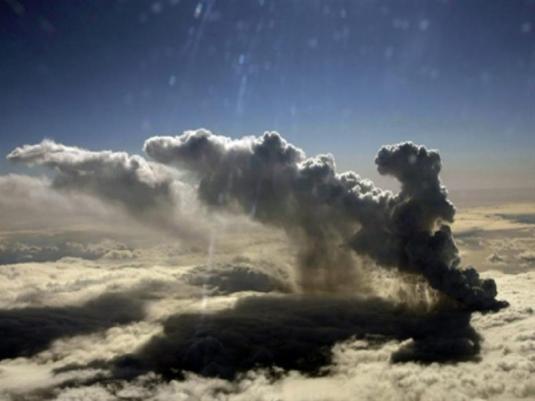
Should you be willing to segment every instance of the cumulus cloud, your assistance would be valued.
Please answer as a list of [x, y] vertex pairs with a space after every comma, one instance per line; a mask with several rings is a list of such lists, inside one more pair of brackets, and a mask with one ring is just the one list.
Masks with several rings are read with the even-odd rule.
[[[217, 399], [232, 401], [259, 400], [353, 400], [356, 393], [367, 399], [416, 400], [527, 399], [535, 394], [532, 383], [534, 339], [532, 334], [535, 315], [531, 306], [534, 278], [532, 273], [508, 275], [496, 273], [499, 285], [512, 306], [494, 314], [474, 314], [470, 324], [468, 313], [462, 311], [419, 313], [377, 300], [338, 298], [318, 296], [259, 295], [245, 298], [229, 309], [203, 313], [181, 312], [162, 319], [163, 330], [147, 322], [118, 325], [103, 331], [56, 339], [50, 347], [31, 358], [19, 358], [0, 362], [0, 396], [8, 400], [62, 400], [85, 399], [114, 401], [119, 400]], [[168, 295], [173, 292], [149, 285], [137, 288], [133, 300], [146, 293], [145, 300]], [[415, 361], [448, 360], [457, 363], [394, 363], [396, 356], [406, 353]], [[108, 372], [110, 361], [116, 364], [115, 377]], [[484, 333], [485, 340], [481, 342], [474, 329]], [[228, 380], [213, 375], [235, 377]], [[180, 371], [187, 366], [191, 371]]]
[[439, 178], [441, 163], [438, 152], [408, 142], [381, 148], [376, 158], [379, 173], [393, 176], [401, 182], [401, 191], [397, 194], [382, 190], [352, 172], [337, 173], [332, 155], [323, 155], [307, 158], [302, 150], [290, 144], [275, 132], [268, 132], [260, 137], [247, 137], [235, 140], [203, 130], [187, 131], [178, 137], [152, 137], [145, 142], [144, 149], [149, 156], [162, 163], [172, 164], [193, 172], [199, 179], [198, 194], [203, 201], [216, 208], [238, 209], [263, 222], [284, 228], [292, 239], [299, 244], [300, 285], [306, 290], [339, 290], [349, 283], [354, 288], [358, 283], [354, 258], [348, 247], [380, 264], [419, 274], [434, 288], [471, 309], [494, 309], [505, 305], [496, 300], [496, 286], [493, 280], [481, 280], [474, 268], [461, 268], [459, 255], [449, 225], [453, 220], [455, 211]]
[[[472, 326], [485, 334], [485, 340], [479, 344], [481, 351], [480, 360], [459, 361], [455, 363], [392, 363], [392, 355], [402, 348], [411, 345], [411, 340], [401, 342], [395, 339], [352, 338], [339, 342], [321, 357], [331, 361], [316, 374], [305, 371], [287, 370], [276, 368], [263, 369], [258, 367], [239, 374], [233, 381], [184, 371], [182, 379], [165, 380], [162, 376], [151, 372], [130, 380], [106, 378], [95, 381], [83, 379], [40, 392], [35, 392], [16, 399], [70, 400], [78, 398], [115, 401], [123, 399], [160, 401], [172, 399], [239, 401], [266, 401], [275, 399], [283, 401], [323, 401], [328, 400], [345, 401], [354, 400], [357, 393], [361, 399], [378, 400], [503, 400], [531, 399], [535, 394], [533, 382], [535, 341], [533, 330], [535, 315], [531, 306], [531, 297], [535, 276], [531, 273], [509, 275], [497, 273], [496, 278], [505, 295], [511, 302], [511, 307], [492, 314], [473, 314]], [[249, 343], [247, 334], [242, 346], [238, 339], [231, 341], [234, 327], [221, 327], [214, 323], [215, 317], [208, 316], [208, 323], [204, 326], [198, 321], [201, 330], [194, 335], [198, 341], [191, 348], [189, 355], [207, 355], [206, 359], [199, 359], [201, 364], [210, 362], [210, 355], [221, 360], [224, 349], [214, 344], [223, 339], [222, 344], [237, 344], [231, 351], [241, 346], [255, 348], [256, 343]], [[277, 316], [285, 316], [292, 322], [293, 313], [298, 312], [295, 319], [309, 317], [316, 322], [320, 320], [303, 309], [293, 307], [288, 313], [266, 299], [264, 305], [272, 304]], [[214, 338], [201, 341], [203, 335], [214, 334], [216, 326], [221, 328]], [[329, 326], [328, 313], [324, 313], [324, 325], [312, 328], [319, 330]], [[293, 338], [306, 342], [310, 337], [298, 337], [295, 330]], [[169, 327], [169, 332], [160, 334], [166, 336], [179, 333]], [[202, 352], [203, 346], [207, 349], [216, 349], [215, 353]], [[169, 342], [170, 350], [174, 345], [180, 350], [182, 345]], [[266, 315], [261, 312], [257, 320], [262, 320]], [[324, 308], [329, 309], [330, 302]], [[372, 325], [378, 322], [372, 319]]]

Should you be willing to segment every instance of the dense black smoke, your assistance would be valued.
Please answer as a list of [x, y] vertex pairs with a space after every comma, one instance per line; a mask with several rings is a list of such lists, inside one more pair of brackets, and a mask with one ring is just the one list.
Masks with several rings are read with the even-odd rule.
[[348, 250], [349, 245], [358, 255], [371, 257], [378, 265], [396, 267], [403, 271], [419, 274], [425, 278], [433, 288], [473, 310], [486, 310], [499, 308], [505, 304], [496, 300], [496, 286], [493, 280], [482, 280], [474, 268], [460, 269], [460, 258], [448, 224], [453, 221], [455, 210], [439, 180], [441, 161], [437, 152], [409, 142], [381, 148], [375, 160], [380, 173], [394, 176], [401, 182], [401, 190], [397, 195], [376, 187], [371, 181], [362, 179], [354, 172], [336, 173], [334, 158], [330, 154], [307, 158], [302, 150], [288, 143], [277, 132], [268, 132], [260, 137], [248, 137], [236, 140], [214, 134], [205, 130], [197, 130], [175, 137], [154, 137], [147, 140], [144, 147], [146, 153], [159, 162], [176, 165], [195, 173], [200, 180], [198, 192], [201, 199], [211, 206], [244, 211], [260, 221], [284, 228], [292, 239], [299, 243], [300, 282], [305, 290], [340, 288], [341, 284], [355, 285], [354, 257]]

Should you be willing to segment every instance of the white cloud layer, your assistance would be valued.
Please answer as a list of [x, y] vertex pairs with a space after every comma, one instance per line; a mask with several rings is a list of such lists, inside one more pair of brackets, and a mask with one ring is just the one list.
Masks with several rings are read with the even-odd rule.
[[[497, 313], [474, 315], [472, 324], [484, 337], [479, 360], [448, 364], [390, 363], [390, 357], [403, 343], [391, 341], [378, 345], [366, 340], [349, 340], [333, 346], [331, 364], [324, 367], [324, 374], [319, 377], [311, 377], [296, 371], [279, 371], [275, 376], [263, 370], [251, 370], [232, 381], [187, 374], [183, 380], [165, 381], [152, 373], [127, 381], [117, 379], [91, 383], [91, 378], [110, 374], [100, 363], [131, 352], [162, 332], [161, 320], [172, 314], [206, 310], [217, 311], [232, 307], [237, 299], [248, 296], [248, 292], [227, 295], [207, 294], [201, 287], [189, 286], [180, 277], [188, 281], [186, 273], [195, 271], [188, 268], [168, 265], [120, 267], [117, 261], [99, 262], [66, 259], [62, 262], [4, 266], [0, 274], [4, 308], [16, 305], [12, 300], [28, 290], [42, 293], [40, 297], [19, 305], [80, 305], [110, 291], [126, 293], [147, 303], [148, 314], [144, 320], [116, 326], [98, 332], [55, 339], [48, 348], [30, 357], [0, 361], [0, 393], [4, 399], [12, 401], [40, 399], [51, 400], [166, 400], [293, 400], [354, 400], [356, 395], [363, 400], [505, 400], [526, 399], [535, 396], [535, 387], [531, 379], [535, 371], [535, 316], [530, 297], [535, 289], [535, 273], [530, 272], [514, 275], [492, 272], [511, 306]], [[79, 364], [77, 370], [65, 369]], [[141, 255], [142, 263], [151, 263]]]

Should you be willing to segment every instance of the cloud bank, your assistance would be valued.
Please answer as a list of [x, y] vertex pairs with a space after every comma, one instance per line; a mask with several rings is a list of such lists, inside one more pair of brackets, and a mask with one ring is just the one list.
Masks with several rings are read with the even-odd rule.
[[[533, 383], [535, 339], [533, 332], [534, 315], [531, 300], [535, 276], [532, 272], [516, 275], [495, 273], [504, 294], [511, 302], [511, 307], [492, 314], [473, 314], [472, 325], [466, 325], [470, 314], [459, 310], [449, 314], [418, 314], [376, 301], [318, 296], [292, 296], [257, 293], [255, 297], [244, 297], [233, 307], [202, 314], [187, 308], [162, 319], [162, 330], [155, 321], [127, 322], [138, 312], [131, 312], [121, 319], [120, 310], [133, 300], [126, 297], [108, 317], [97, 304], [108, 298], [111, 308], [117, 302], [105, 295], [79, 305], [87, 311], [73, 315], [74, 308], [39, 308], [30, 313], [51, 314], [60, 334], [47, 349], [32, 356], [0, 361], [0, 396], [8, 400], [140, 400], [160, 401], [172, 399], [245, 401], [292, 400], [353, 400], [357, 393], [362, 399], [409, 400], [506, 400], [529, 399], [535, 395]], [[430, 356], [448, 356], [457, 363], [393, 363], [393, 359], [408, 353], [417, 361]], [[149, 303], [168, 304], [171, 292], [161, 292], [157, 298], [143, 298], [147, 311], [155, 307]], [[69, 338], [60, 333], [63, 313], [69, 325], [80, 328], [79, 334]], [[176, 281], [175, 271], [168, 268], [168, 282]], [[111, 375], [106, 370], [110, 362], [119, 364]], [[19, 319], [35, 330], [24, 312]], [[238, 372], [233, 380], [223, 379], [224, 373], [231, 377], [233, 372]], [[485, 340], [481, 342], [474, 329], [484, 334]], [[480, 354], [463, 353], [481, 347]], [[406, 336], [415, 336], [415, 340], [404, 340]], [[116, 315], [116, 326], [109, 327]], [[188, 367], [190, 371], [180, 371], [180, 367]], [[218, 302], [214, 297], [207, 302]], [[94, 331], [100, 324], [101, 331]]]

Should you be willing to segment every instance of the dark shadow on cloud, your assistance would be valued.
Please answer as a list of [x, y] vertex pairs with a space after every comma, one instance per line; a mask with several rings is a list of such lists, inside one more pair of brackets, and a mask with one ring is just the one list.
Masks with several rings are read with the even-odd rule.
[[134, 298], [130, 294], [110, 293], [98, 297], [80, 306], [50, 307], [36, 307], [4, 310], [0, 310], [0, 360], [19, 357], [29, 357], [47, 349], [54, 340], [75, 335], [87, 334], [108, 328], [116, 325], [125, 324], [143, 319], [145, 314], [143, 302]]
[[223, 295], [243, 291], [252, 291], [265, 293], [274, 291], [281, 292], [288, 292], [291, 288], [282, 278], [276, 277], [261, 269], [259, 269], [247, 264], [218, 264], [213, 266], [203, 265], [193, 269], [184, 276], [185, 282], [192, 285], [203, 286], [217, 294]]
[[152, 371], [160, 374], [167, 379], [181, 377], [185, 370], [208, 376], [231, 379], [241, 372], [260, 367], [278, 367], [288, 370], [296, 370], [312, 375], [321, 373], [323, 367], [330, 363], [332, 346], [339, 342], [353, 338], [367, 339], [369, 343], [377, 345], [389, 340], [403, 340], [412, 339], [413, 343], [405, 346], [392, 356], [392, 362], [410, 361], [435, 362], [469, 360], [478, 357], [480, 337], [470, 325], [470, 312], [455, 310], [428, 312], [412, 312], [403, 307], [393, 305], [378, 299], [370, 300], [291, 296], [246, 297], [233, 308], [214, 313], [174, 315], [165, 321], [163, 334], [156, 336], [137, 352], [117, 359], [114, 363], [114, 375], [118, 378], [127, 379]]

